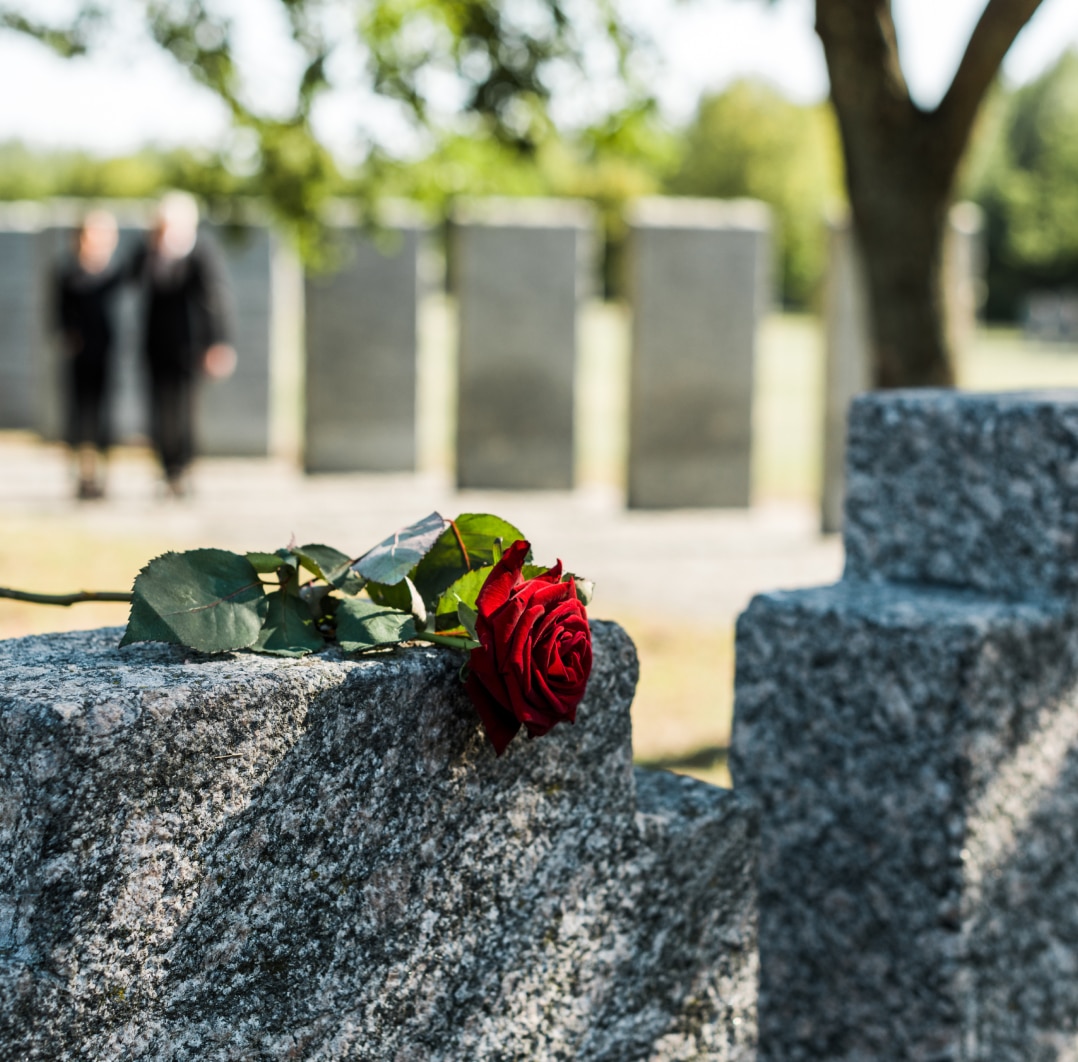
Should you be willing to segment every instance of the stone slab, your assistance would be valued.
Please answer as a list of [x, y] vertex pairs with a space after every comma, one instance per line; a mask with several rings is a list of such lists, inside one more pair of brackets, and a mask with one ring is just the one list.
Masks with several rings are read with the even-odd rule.
[[414, 471], [417, 458], [416, 421], [419, 279], [420, 253], [425, 227], [395, 225], [376, 241], [354, 229], [338, 232], [338, 246], [346, 261], [330, 274], [308, 275], [305, 282], [306, 400], [304, 463], [307, 472], [376, 471]]
[[574, 480], [574, 400], [578, 306], [588, 287], [595, 248], [593, 210], [586, 204], [568, 200], [501, 199], [464, 203], [455, 210], [451, 239], [452, 273], [459, 300], [458, 398], [456, 479], [460, 488], [529, 489], [570, 489]]
[[536, 741], [518, 740], [496, 760], [459, 685], [456, 654], [421, 646], [348, 661], [331, 651], [296, 662], [240, 653], [209, 658], [159, 645], [117, 649], [118, 629], [0, 642], [0, 1059], [186, 1060], [263, 1059], [752, 1059], [755, 1039], [755, 820], [736, 795], [691, 780], [633, 772], [628, 711], [638, 670], [632, 644], [615, 624], [594, 623], [595, 669], [576, 724]]
[[739, 620], [732, 770], [739, 792], [758, 801], [761, 813], [759, 1060], [964, 1060], [968, 1062], [1045, 1062], [1069, 1057], [1078, 1032], [1078, 650], [1078, 621], [1068, 603], [1050, 600], [1015, 604], [965, 592], [846, 581], [834, 587], [758, 596]]
[[628, 505], [638, 508], [743, 507], [749, 505], [755, 356], [759, 324], [770, 302], [770, 214], [765, 204], [755, 202], [645, 197], [630, 209], [630, 290], [633, 312], [630, 401]]
[[41, 294], [36, 284], [38, 241], [41, 210], [36, 204], [7, 204], [0, 209], [0, 428], [32, 428], [34, 424], [34, 398], [38, 368], [36, 358], [38, 321], [42, 312], [39, 302]]
[[257, 224], [232, 228], [204, 225], [204, 229], [221, 251], [231, 296], [237, 364], [235, 375], [225, 381], [206, 380], [200, 397], [197, 439], [200, 453], [222, 456], [264, 456], [271, 453], [296, 453], [299, 433], [302, 370], [301, 361], [302, 272], [292, 251], [268, 228]]
[[853, 577], [961, 586], [1005, 597], [1073, 593], [1078, 586], [1078, 391], [983, 394], [928, 390], [881, 393], [859, 397], [850, 408], [845, 541], [847, 574]]

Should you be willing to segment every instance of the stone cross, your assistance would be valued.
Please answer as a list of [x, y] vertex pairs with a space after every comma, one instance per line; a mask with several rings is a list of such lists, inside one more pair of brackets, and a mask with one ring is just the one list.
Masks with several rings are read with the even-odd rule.
[[575, 379], [579, 304], [587, 289], [594, 251], [594, 213], [588, 204], [568, 200], [498, 199], [475, 201], [459, 206], [454, 216], [451, 241], [452, 271], [459, 302], [459, 385], [457, 431], [457, 485], [463, 488], [528, 489], [570, 489], [574, 481]]
[[598, 621], [593, 624], [594, 668], [576, 723], [494, 756], [459, 680], [460, 654], [421, 646], [351, 660], [332, 650], [298, 661], [238, 652], [210, 657], [150, 643], [118, 650], [119, 629], [0, 641], [0, 1056], [6, 1060], [75, 1058], [186, 1062], [228, 1058], [397, 1060], [616, 1059], [751, 1061], [755, 1042], [755, 818], [737, 795], [690, 779], [633, 769], [629, 710], [638, 668], [632, 644], [618, 626]]
[[1078, 392], [991, 395], [913, 391], [866, 395], [852, 403], [849, 422], [845, 576], [836, 586], [758, 596], [739, 620], [732, 768], [738, 791], [757, 800], [761, 811], [760, 946], [760, 1060], [904, 1059], [1009, 1062], [1072, 1058], [1078, 1030]]
[[770, 302], [770, 215], [766, 205], [756, 202], [645, 197], [633, 204], [630, 214], [630, 294], [633, 312], [630, 400], [628, 502], [631, 507], [747, 506], [749, 502], [755, 357], [759, 324]]
[[306, 398], [304, 462], [307, 472], [368, 471], [413, 471], [416, 466], [416, 406], [420, 256], [426, 227], [414, 220], [392, 223], [380, 236], [372, 239], [354, 228], [337, 230], [343, 261], [332, 273], [308, 275], [305, 286]]

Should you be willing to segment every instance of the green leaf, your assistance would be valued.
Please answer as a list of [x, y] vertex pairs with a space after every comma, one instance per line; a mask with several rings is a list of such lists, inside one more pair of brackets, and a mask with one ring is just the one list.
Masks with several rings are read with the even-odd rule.
[[247, 552], [245, 555], [247, 560], [251, 563], [257, 573], [264, 574], [270, 574], [274, 573], [281, 567], [283, 562], [281, 557], [277, 553], [254, 552]]
[[452, 583], [438, 600], [436, 611], [436, 629], [442, 630], [454, 628], [459, 623], [459, 606], [464, 605], [474, 611], [477, 596], [492, 570], [490, 565], [466, 573]]
[[348, 556], [333, 548], [320, 544], [308, 544], [296, 549], [295, 554], [302, 564], [315, 575], [343, 592], [354, 595], [364, 588], [364, 578], [351, 568], [351, 560]]
[[366, 583], [366, 590], [372, 601], [389, 608], [406, 612], [411, 612], [411, 594], [406, 583], [402, 580], [393, 585], [372, 582]]
[[468, 651], [480, 647], [481, 643], [475, 638], [425, 632], [415, 635], [418, 640], [426, 641], [457, 650]]
[[501, 550], [510, 544], [525, 537], [519, 529], [498, 517], [490, 514], [462, 514], [442, 533], [417, 568], [412, 578], [428, 605], [434, 607], [441, 596], [456, 580], [471, 571], [493, 565]]
[[457, 607], [457, 616], [461, 626], [465, 629], [470, 638], [478, 643], [478, 637], [476, 629], [476, 623], [478, 615], [475, 609], [461, 601]]
[[135, 579], [132, 606], [128, 626], [121, 644], [150, 640], [171, 642], [204, 652], [219, 652], [251, 646], [258, 637], [268, 610], [268, 603], [255, 569], [246, 557], [218, 549], [200, 549], [179, 553], [168, 553], [151, 561]]
[[353, 568], [368, 581], [391, 585], [398, 583], [422, 560], [447, 526], [445, 519], [436, 512], [397, 532], [377, 545], [354, 564]]
[[387, 608], [365, 598], [348, 598], [340, 601], [336, 611], [338, 644], [347, 652], [354, 652], [412, 639], [417, 635], [413, 618], [409, 613]]
[[[442, 595], [438, 600], [436, 611], [436, 630], [454, 629], [460, 622], [474, 637], [474, 621], [477, 598], [492, 570], [492, 566], [487, 566], [466, 573], [454, 582]], [[542, 566], [525, 564], [522, 568], [522, 577], [527, 580], [546, 573], [550, 570]], [[462, 605], [472, 617], [472, 628], [465, 623], [460, 611]]]
[[316, 651], [324, 646], [324, 639], [318, 631], [309, 607], [302, 599], [282, 591], [274, 591], [267, 596], [268, 611], [261, 633], [251, 648], [257, 651], [290, 657], [301, 656]]

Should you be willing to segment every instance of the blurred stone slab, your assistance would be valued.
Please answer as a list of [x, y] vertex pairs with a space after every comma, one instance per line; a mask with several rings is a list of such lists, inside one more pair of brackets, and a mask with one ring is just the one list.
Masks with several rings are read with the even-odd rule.
[[412, 471], [416, 468], [417, 448], [416, 400], [417, 383], [418, 311], [420, 292], [420, 252], [426, 228], [417, 221], [394, 224], [374, 239], [357, 229], [337, 231], [336, 249], [345, 260], [333, 273], [307, 276], [305, 284], [306, 402], [304, 462], [307, 472], [372, 471]]
[[638, 668], [632, 644], [619, 627], [594, 623], [595, 669], [576, 724], [494, 756], [458, 683], [459, 656], [422, 646], [349, 661], [331, 651], [296, 662], [240, 653], [208, 658], [159, 645], [116, 649], [119, 629], [0, 642], [0, 1040], [6, 1057], [33, 1060], [72, 1057], [204, 1062], [219, 1059], [707, 1059], [750, 1061], [755, 1051], [755, 820], [736, 795], [692, 780], [632, 769], [629, 710]]
[[295, 456], [299, 448], [301, 411], [303, 278], [296, 254], [268, 227], [258, 224], [238, 226], [203, 226], [203, 239], [207, 234], [221, 251], [232, 303], [233, 341], [238, 355], [235, 375], [225, 380], [206, 380], [201, 391], [196, 439], [200, 453], [221, 456], [263, 456], [271, 453]]
[[594, 214], [589, 205], [571, 200], [497, 199], [472, 201], [459, 206], [454, 214], [451, 245], [453, 277], [459, 300], [457, 483], [462, 488], [527, 489], [570, 489], [574, 479], [574, 392], [579, 304], [589, 285], [595, 247]]
[[965, 587], [1012, 599], [1044, 594], [1073, 596], [1078, 590], [1078, 391], [1022, 392], [992, 395], [942, 391], [897, 391], [855, 400], [850, 413], [846, 547], [846, 574], [856, 578]]
[[12, 203], [0, 206], [0, 428], [30, 428], [34, 426], [34, 398], [39, 367], [36, 363], [38, 322], [43, 311], [40, 301], [42, 294], [36, 282], [39, 231], [42, 211], [37, 203]]
[[1040, 291], [1029, 294], [1024, 301], [1022, 313], [1022, 328], [1024, 337], [1038, 342], [1078, 343], [1078, 291]]
[[732, 769], [740, 793], [757, 801], [761, 815], [760, 1060], [927, 1059], [1010, 1062], [1064, 1058], [1078, 1036], [1078, 693], [1078, 613], [1065, 560], [1072, 555], [1073, 466], [1078, 458], [1078, 396], [961, 395], [924, 391], [865, 395], [852, 405], [846, 575], [837, 586], [757, 597], [739, 620]]
[[[827, 221], [828, 272], [824, 298], [825, 360], [823, 475], [821, 493], [821, 529], [828, 534], [842, 529], [847, 411], [851, 399], [873, 387], [869, 307], [862, 263], [848, 216]], [[952, 353], [959, 359], [968, 353], [975, 338], [978, 316], [985, 296], [985, 257], [982, 213], [974, 203], [962, 202], [951, 207], [945, 240], [943, 269], [945, 328]]]
[[628, 502], [631, 507], [657, 508], [715, 506], [743, 507], [749, 505], [753, 386], [758, 327], [770, 300], [770, 213], [764, 204], [752, 201], [652, 198], [635, 201], [630, 211], [630, 293], [634, 310], [630, 387]]

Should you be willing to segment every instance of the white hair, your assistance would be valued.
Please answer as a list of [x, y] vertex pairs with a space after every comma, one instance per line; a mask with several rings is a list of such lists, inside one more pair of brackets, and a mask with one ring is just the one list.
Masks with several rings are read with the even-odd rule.
[[161, 227], [163, 234], [160, 251], [167, 258], [183, 258], [193, 249], [196, 240], [199, 220], [199, 210], [197, 202], [190, 194], [180, 191], [170, 191], [161, 198], [156, 211], [157, 224]]

